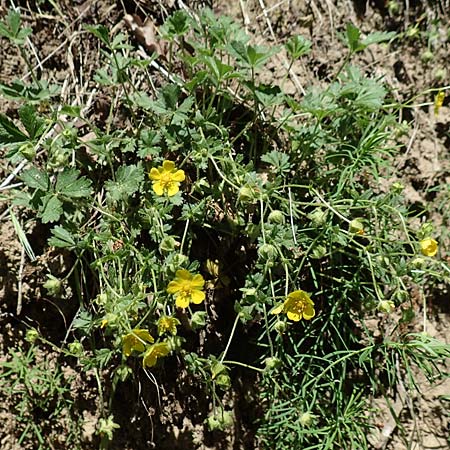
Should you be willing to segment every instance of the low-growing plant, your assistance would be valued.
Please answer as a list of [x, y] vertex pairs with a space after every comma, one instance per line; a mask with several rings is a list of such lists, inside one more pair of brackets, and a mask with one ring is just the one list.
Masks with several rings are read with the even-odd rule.
[[[191, 376], [203, 382], [212, 403], [205, 422], [210, 430], [226, 430], [234, 424], [232, 408], [226, 399], [239, 366], [258, 373], [260, 414], [257, 423], [259, 442], [264, 448], [367, 448], [372, 398], [392, 395], [401, 380], [410, 389], [416, 388], [415, 366], [432, 380], [440, 375], [438, 363], [449, 356], [449, 347], [427, 335], [426, 292], [436, 282], [449, 282], [449, 267], [440, 257], [439, 237], [426, 220], [418, 230], [415, 214], [406, 204], [401, 183], [387, 184], [399, 145], [395, 142], [400, 105], [394, 103], [383, 80], [370, 77], [351, 63], [353, 55], [371, 45], [394, 39], [393, 33], [375, 33], [363, 38], [359, 29], [350, 23], [342, 37], [349, 50], [332, 83], [310, 87], [301, 99], [286, 94], [281, 86], [260, 82], [260, 74], [269, 60], [282, 51], [291, 62], [308, 54], [313, 43], [295, 36], [283, 47], [269, 48], [254, 45], [237, 24], [206, 11], [193, 15], [178, 10], [159, 30], [168, 47], [163, 69], [152, 58], [142, 60], [124, 34], [111, 35], [103, 25], [87, 27], [99, 40], [104, 64], [94, 78], [111, 102], [105, 122], [94, 121], [85, 109], [51, 100], [49, 114], [39, 113], [41, 79], [17, 93], [13, 85], [1, 89], [21, 101], [16, 120], [0, 116], [0, 137], [20, 183], [8, 191], [11, 208], [49, 227], [47, 246], [73, 255], [73, 265], [63, 276], [49, 272], [45, 286], [51, 296], [77, 299], [80, 306], [67, 331], [67, 340], [58, 344], [62, 354], [77, 358], [81, 368], [111, 371], [112, 386], [108, 390], [111, 404], [115, 387], [142, 370], [163, 384], [159, 369], [177, 354], [177, 371], [186, 366]], [[116, 425], [106, 407], [99, 430], [104, 448], [112, 439]], [[413, 332], [419, 305], [424, 316], [422, 333]], [[420, 305], [411, 293], [414, 286], [420, 290]], [[199, 345], [198, 335], [212, 345]]]

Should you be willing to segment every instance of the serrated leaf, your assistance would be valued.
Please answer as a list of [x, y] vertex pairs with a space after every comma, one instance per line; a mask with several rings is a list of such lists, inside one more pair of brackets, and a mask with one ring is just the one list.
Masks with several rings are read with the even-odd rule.
[[38, 215], [41, 219], [43, 223], [55, 222], [60, 218], [63, 212], [62, 202], [54, 194], [50, 194], [42, 197], [42, 205], [41, 210]]
[[35, 167], [31, 167], [31, 168], [22, 172], [21, 179], [28, 187], [36, 189], [40, 189], [42, 191], [47, 192], [50, 186], [50, 182], [47, 173], [41, 171]]
[[93, 34], [99, 39], [106, 45], [109, 46], [110, 43], [109, 34], [108, 28], [106, 26], [102, 25], [93, 26], [87, 25], [86, 28], [89, 31]]
[[115, 201], [124, 200], [137, 191], [138, 191], [144, 178], [144, 172], [142, 166], [131, 165], [129, 166], [123, 166], [119, 167], [115, 175], [116, 181], [109, 180], [104, 184], [110, 198]]
[[62, 172], [58, 174], [55, 189], [57, 193], [72, 198], [80, 198], [89, 196], [91, 192], [91, 181], [83, 176], [79, 178], [80, 172], [76, 169], [67, 169]]
[[53, 236], [48, 239], [48, 244], [55, 247], [62, 248], [74, 247], [76, 243], [71, 233], [61, 226], [55, 226], [51, 231]]
[[287, 154], [274, 150], [266, 154], [262, 155], [261, 160], [275, 167], [275, 171], [282, 172], [288, 171], [290, 169], [289, 158]]
[[19, 109], [18, 112], [20, 119], [26, 130], [28, 134], [30, 139], [38, 138], [41, 133], [42, 127], [44, 121], [36, 115], [35, 108], [30, 104], [26, 104]]
[[0, 113], [0, 144], [5, 144], [23, 142], [28, 139], [26, 135], [20, 131], [20, 129], [8, 118], [4, 115]]

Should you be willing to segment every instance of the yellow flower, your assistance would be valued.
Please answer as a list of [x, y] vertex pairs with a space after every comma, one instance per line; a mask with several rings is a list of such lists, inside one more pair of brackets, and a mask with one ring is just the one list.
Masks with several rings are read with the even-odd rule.
[[162, 316], [158, 321], [157, 325], [158, 329], [158, 334], [161, 335], [167, 332], [172, 333], [170, 334], [175, 335], [177, 334], [177, 330], [176, 326], [180, 324], [180, 322], [177, 318], [166, 316]]
[[298, 321], [302, 319], [309, 320], [315, 316], [314, 304], [307, 293], [301, 290], [297, 290], [289, 294], [283, 304], [275, 308], [272, 312], [272, 314], [278, 314], [282, 312], [286, 313], [289, 319], [294, 321]]
[[123, 342], [123, 352], [126, 357], [131, 355], [132, 351], [143, 352], [147, 343], [151, 343], [155, 341], [146, 329], [134, 329], [129, 333], [122, 338]]
[[432, 257], [436, 255], [438, 250], [438, 245], [437, 241], [429, 237], [420, 241], [420, 245], [421, 251], [423, 255]]
[[437, 95], [435, 96], [434, 105], [434, 114], [437, 116], [439, 113], [439, 111], [443, 104], [445, 98], [445, 94], [443, 91], [439, 91]]
[[192, 275], [187, 269], [177, 270], [175, 280], [170, 282], [167, 288], [167, 292], [170, 294], [175, 294], [176, 298], [176, 306], [180, 308], [184, 308], [188, 307], [190, 303], [199, 304], [205, 299], [205, 294], [202, 289], [205, 283], [203, 277], [199, 274]]
[[162, 166], [156, 168], [152, 168], [149, 174], [150, 179], [154, 182], [152, 186], [155, 193], [160, 196], [165, 194], [170, 197], [175, 195], [179, 190], [180, 181], [181, 182], [185, 180], [185, 174], [183, 170], [176, 170], [174, 162], [165, 160]]
[[151, 345], [145, 353], [143, 359], [143, 367], [152, 367], [156, 365], [158, 358], [165, 357], [170, 351], [169, 345], [165, 342], [161, 342]]

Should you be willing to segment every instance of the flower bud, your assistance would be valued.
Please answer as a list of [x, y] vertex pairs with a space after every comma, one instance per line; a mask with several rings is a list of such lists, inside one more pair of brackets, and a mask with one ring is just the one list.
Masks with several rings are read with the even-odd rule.
[[309, 412], [305, 412], [307, 413], [302, 413], [299, 418], [299, 420], [300, 424], [304, 427], [309, 427], [313, 422], [315, 418], [315, 416]]
[[28, 143], [21, 145], [19, 148], [19, 153], [25, 158], [30, 161], [33, 160], [36, 155], [36, 151], [33, 144], [29, 143]]
[[241, 187], [238, 194], [238, 198], [241, 203], [253, 203], [256, 199], [256, 194], [254, 189], [247, 185]]
[[206, 312], [204, 311], [197, 311], [193, 314], [192, 314], [190, 323], [193, 330], [196, 330], [202, 328], [206, 325]]
[[268, 372], [278, 369], [282, 364], [281, 360], [279, 358], [273, 357], [266, 357], [264, 361], [265, 367], [265, 371]]
[[389, 314], [395, 309], [395, 305], [393, 301], [387, 300], [381, 300], [378, 305], [378, 309], [382, 312]]
[[60, 280], [53, 276], [49, 274], [48, 276], [47, 274], [47, 280], [43, 285], [43, 287], [47, 290], [50, 295], [57, 295], [61, 292], [62, 283]]
[[177, 241], [171, 236], [165, 236], [162, 240], [160, 244], [159, 248], [161, 252], [166, 252], [168, 253], [175, 250], [175, 248], [179, 245]]
[[323, 208], [317, 208], [312, 211], [312, 212], [308, 214], [308, 217], [311, 221], [313, 226], [318, 227], [322, 226], [326, 223], [327, 215], [327, 211], [322, 209]]
[[283, 334], [286, 331], [287, 327], [287, 323], [285, 321], [279, 320], [274, 324], [274, 328], [279, 334]]
[[285, 218], [283, 213], [279, 210], [272, 210], [268, 217], [268, 221], [271, 223], [282, 224], [285, 222]]
[[39, 332], [35, 329], [34, 328], [32, 329], [27, 330], [25, 337], [25, 340], [31, 344], [34, 344], [39, 337]]
[[349, 224], [349, 232], [354, 234], [363, 235], [364, 233], [364, 226], [361, 218], [355, 218], [357, 219], [353, 219]]
[[276, 257], [278, 252], [275, 246], [266, 243], [261, 245], [258, 250], [258, 255], [264, 260], [274, 260]]
[[68, 349], [70, 353], [77, 356], [81, 356], [83, 353], [84, 349], [82, 344], [78, 341], [75, 341], [68, 344]]

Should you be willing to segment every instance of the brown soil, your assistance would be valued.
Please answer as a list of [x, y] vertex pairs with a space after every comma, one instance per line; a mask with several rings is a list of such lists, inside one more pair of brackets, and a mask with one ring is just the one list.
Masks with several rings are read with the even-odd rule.
[[[390, 47], [376, 46], [358, 56], [357, 63], [367, 72], [384, 78], [398, 100], [403, 101], [423, 92], [404, 113], [404, 119], [413, 124], [404, 138], [402, 153], [391, 165], [397, 169], [391, 178], [405, 184], [408, 201], [419, 209], [434, 211], [432, 218], [443, 239], [442, 245], [448, 248], [448, 212], [438, 204], [449, 205], [448, 193], [435, 196], [433, 188], [450, 184], [450, 108], [447, 100], [437, 116], [433, 112], [434, 93], [425, 93], [429, 88], [448, 85], [450, 72], [445, 73], [450, 56], [450, 41], [444, 33], [450, 22], [450, 6], [447, 1], [433, 2], [399, 2], [400, 10], [392, 14], [383, 1], [336, 1], [317, 2], [264, 0], [230, 1], [218, 0], [212, 5], [216, 13], [230, 15], [243, 25], [257, 44], [281, 44], [291, 35], [300, 34], [313, 41], [312, 55], [292, 67], [293, 76], [288, 80], [280, 79], [278, 67], [286, 62], [282, 52], [263, 75], [264, 81], [282, 84], [286, 91], [299, 94], [317, 78], [324, 82], [332, 78], [345, 53], [339, 34], [344, 31], [346, 22], [352, 21], [366, 33], [377, 31], [395, 31], [400, 34], [415, 24], [422, 34], [414, 38], [401, 37]], [[49, 82], [63, 86], [62, 100], [91, 105], [94, 114], [100, 118], [109, 108], [93, 80], [94, 70], [100, 66], [97, 41], [83, 29], [86, 24], [103, 24], [115, 31], [129, 32], [122, 18], [127, 13], [136, 13], [143, 19], [150, 17], [158, 25], [178, 2], [92, 0], [63, 2], [18, 1], [26, 22], [34, 31], [27, 45], [38, 56], [31, 62], [45, 72]], [[253, 404], [240, 408], [241, 395], [228, 399], [228, 404], [239, 412], [233, 433], [205, 432], [203, 411], [207, 411], [210, 400], [186, 375], [176, 379], [169, 367], [158, 382], [160, 389], [144, 377], [131, 384], [119, 384], [112, 408], [121, 427], [111, 448], [135, 450], [147, 448], [170, 449], [256, 449], [253, 433], [246, 424], [253, 422]], [[25, 330], [32, 325], [51, 342], [61, 342], [77, 307], [66, 300], [57, 304], [47, 298], [42, 286], [47, 267], [52, 266], [52, 273], [64, 272], [67, 262], [56, 255], [41, 253], [46, 238], [42, 229], [33, 229], [24, 214], [19, 217], [39, 258], [32, 262], [24, 255], [4, 203], [0, 208], [1, 221], [0, 256], [0, 363], [12, 360], [8, 350], [21, 348], [26, 353]], [[448, 411], [449, 380], [432, 387], [420, 376], [420, 393], [408, 393], [406, 400], [394, 408], [400, 416], [404, 428], [390, 427], [392, 415], [380, 399], [375, 400], [377, 432], [371, 438], [374, 448], [401, 449], [449, 449], [450, 415]], [[75, 361], [62, 361], [61, 383], [67, 389], [62, 395], [66, 401], [75, 403], [76, 418], [68, 416], [63, 408], [58, 418], [42, 416], [39, 410], [30, 411], [49, 433], [44, 448], [65, 449], [68, 436], [79, 432], [82, 449], [99, 448], [99, 438], [95, 433], [102, 407], [95, 373], [82, 371]], [[0, 448], [7, 450], [38, 448], [38, 444], [19, 440], [23, 431], [16, 405], [21, 386], [12, 392], [4, 389], [0, 377]], [[450, 308], [447, 286], [437, 286], [429, 304], [427, 333], [449, 343]], [[0, 82], [7, 83], [16, 78], [29, 78], [28, 70], [17, 50], [0, 37]], [[434, 59], [427, 63], [421, 59], [429, 43], [433, 20], [440, 22], [433, 49]], [[60, 356], [48, 345], [42, 345], [35, 360], [59, 361]], [[11, 114], [13, 103], [0, 98], [0, 112]], [[12, 170], [8, 162], [2, 158], [0, 171], [3, 180]], [[98, 374], [101, 384], [110, 385], [109, 373]], [[1, 0], [0, 17], [6, 13], [9, 2]], [[236, 393], [245, 391], [243, 387], [236, 387]], [[418, 321], [416, 331], [423, 331]]]

